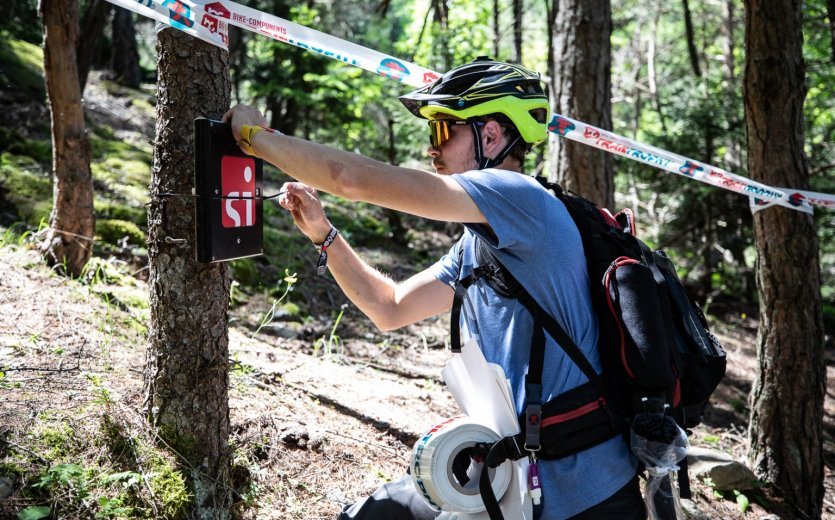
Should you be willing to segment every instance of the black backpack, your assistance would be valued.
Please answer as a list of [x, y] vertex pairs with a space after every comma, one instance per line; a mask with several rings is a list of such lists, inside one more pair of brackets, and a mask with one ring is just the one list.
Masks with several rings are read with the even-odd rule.
[[[525, 379], [526, 397], [524, 416], [519, 418], [523, 433], [481, 448], [486, 459], [485, 467], [495, 467], [507, 460], [518, 460], [534, 450], [540, 459], [557, 459], [576, 453], [621, 434], [627, 435], [633, 418], [642, 413], [662, 413], [672, 417], [684, 429], [698, 425], [710, 396], [724, 375], [726, 364], [725, 352], [716, 337], [709, 332], [707, 322], [700, 308], [686, 293], [671, 261], [662, 251], [652, 251], [634, 235], [635, 227], [631, 211], [624, 210], [615, 215], [578, 196], [566, 194], [559, 185], [537, 176], [538, 181], [565, 205], [582, 238], [591, 288], [592, 303], [599, 322], [600, 335], [598, 345], [603, 374], [597, 373], [567, 333], [530, 295], [492, 253], [487, 245], [477, 238], [476, 257], [478, 265], [470, 275], [457, 281], [452, 311], [451, 332], [452, 351], [460, 351], [459, 319], [461, 306], [468, 287], [480, 278], [485, 278], [492, 288], [504, 297], [515, 297], [530, 311], [534, 320], [529, 369]], [[547, 402], [541, 403], [541, 382], [546, 332], [552, 336], [590, 381]], [[482, 471], [480, 486], [490, 518], [502, 518], [486, 472]], [[690, 497], [685, 460], [679, 478], [681, 497]]]

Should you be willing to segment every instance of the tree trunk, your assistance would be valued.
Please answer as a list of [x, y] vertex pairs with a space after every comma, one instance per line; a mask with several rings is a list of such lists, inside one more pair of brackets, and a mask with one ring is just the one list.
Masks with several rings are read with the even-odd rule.
[[76, 46], [78, 71], [80, 90], [83, 93], [92, 63], [93, 57], [97, 50], [102, 38], [105, 24], [111, 8], [111, 4], [105, 0], [92, 0], [84, 15], [81, 25], [80, 37]]
[[[407, 231], [403, 223], [401, 213], [392, 209], [384, 208], [384, 213], [388, 222], [392, 241], [396, 244], [402, 246], [408, 245]], [[395, 122], [393, 118], [389, 117], [387, 121], [388, 133], [388, 147], [387, 152], [389, 164], [397, 165]]]
[[522, 0], [513, 0], [514, 24], [514, 61], [518, 64], [522, 65], [522, 36], [523, 14], [523, 5]]
[[[782, 490], [790, 501], [811, 518], [820, 518], [823, 494], [822, 424], [826, 377], [817, 236], [813, 216], [775, 206], [754, 214], [754, 229], [758, 254], [757, 280], [760, 303], [760, 322], [757, 341], [759, 371], [751, 394], [750, 445], [749, 458], [757, 474]], [[748, 163], [751, 178], [769, 185], [808, 189], [808, 162], [803, 150], [803, 104], [806, 93], [804, 62], [802, 56], [802, 0], [745, 0], [746, 65], [744, 78]]]
[[[724, 62], [723, 73], [726, 85], [725, 90], [729, 99], [733, 99], [737, 86], [737, 81], [735, 67], [736, 63], [734, 54], [736, 26], [737, 22], [735, 0], [725, 0], [725, 18], [722, 31], [725, 42], [723, 49]], [[741, 144], [734, 133], [728, 133], [726, 144], [726, 150], [723, 161], [729, 171], [738, 171], [742, 165], [742, 157]], [[732, 119], [729, 123], [730, 128], [735, 128], [739, 126], [739, 122], [735, 116], [728, 116]]]
[[53, 154], [53, 206], [46, 238], [41, 247], [47, 262], [66, 274], [79, 275], [91, 256], [95, 225], [93, 203], [93, 187], [90, 167], [91, 147], [86, 135], [77, 66], [76, 43], [78, 39], [77, 0], [42, 0], [39, 9], [44, 29], [44, 77], [50, 105]]
[[246, 67], [247, 45], [246, 31], [237, 27], [229, 26], [229, 40], [230, 68], [232, 72], [232, 85], [234, 96], [233, 104], [241, 103], [243, 101], [241, 95], [241, 72]]
[[112, 50], [110, 68], [114, 75], [115, 79], [118, 83], [127, 87], [139, 88], [141, 78], [139, 62], [139, 56], [136, 39], [136, 31], [134, 25], [133, 13], [121, 7], [116, 7], [112, 24]]
[[683, 12], [689, 57], [693, 71], [696, 76], [701, 76], [701, 72], [699, 64], [699, 58], [695, 42], [695, 37], [691, 13], [689, 5], [689, 0], [682, 0], [683, 6]]
[[831, 34], [831, 38], [832, 60], [835, 64], [835, 0], [827, 0], [827, 10]]
[[229, 481], [230, 455], [228, 446], [229, 424], [228, 391], [228, 313], [230, 281], [226, 264], [200, 264], [195, 259], [195, 201], [189, 197], [162, 198], [154, 195], [161, 192], [190, 193], [194, 180], [193, 120], [200, 115], [218, 120], [230, 104], [229, 53], [174, 29], [167, 28], [158, 33], [158, 93], [156, 139], [151, 185], [152, 197], [148, 215], [149, 231], [148, 248], [150, 269], [151, 317], [145, 380], [146, 411], [165, 441], [187, 460], [185, 466], [191, 480], [194, 500], [190, 518], [207, 519], [226, 519], [230, 517], [231, 497]]
[[432, 5], [434, 5], [434, 21], [438, 24], [437, 43], [437, 48], [441, 54], [442, 64], [442, 70], [446, 71], [452, 68], [452, 51], [449, 44], [450, 37], [448, 28], [449, 10], [448, 0], [432, 0]]
[[[611, 130], [611, 52], [610, 35], [612, 30], [611, 7], [609, 0], [591, 3], [580, 0], [560, 0], [555, 7], [556, 14], [552, 34], [554, 71], [553, 75], [554, 87], [552, 98], [555, 112], [607, 130]], [[551, 135], [551, 160], [553, 170], [550, 177], [561, 183], [564, 187], [585, 197], [600, 205], [611, 208], [614, 204], [614, 185], [611, 155], [588, 146]]]
[[493, 59], [500, 60], [500, 44], [501, 40], [500, 25], [500, 9], [499, 0], [493, 0], [493, 36], [494, 40], [493, 45]]

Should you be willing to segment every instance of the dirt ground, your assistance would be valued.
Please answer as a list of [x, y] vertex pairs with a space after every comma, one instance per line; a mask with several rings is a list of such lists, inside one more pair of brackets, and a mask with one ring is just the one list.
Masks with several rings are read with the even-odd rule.
[[[413, 443], [424, 429], [457, 411], [440, 378], [440, 369], [451, 354], [445, 349], [446, 323], [445, 317], [392, 333], [376, 333], [353, 312], [346, 320], [344, 336], [328, 345], [315, 340], [329, 335], [327, 327], [290, 337], [279, 320], [254, 335], [255, 324], [270, 302], [256, 300], [238, 310], [230, 330], [230, 356], [235, 364], [229, 381], [232, 436], [239, 478], [252, 483], [242, 518], [273, 519], [333, 519], [339, 510], [404, 471]], [[142, 425], [142, 377], [145, 340], [139, 323], [144, 319], [141, 313], [120, 306], [116, 286], [85, 284], [55, 276], [41, 265], [36, 254], [24, 248], [2, 248], [0, 256], [0, 365], [7, 366], [6, 385], [0, 387], [0, 428], [8, 443], [23, 437], [44, 412], [63, 415], [79, 433], [103, 413], [100, 398], [104, 391], [110, 398], [107, 412], [138, 425]], [[728, 351], [728, 377], [716, 393], [704, 425], [697, 428], [691, 442], [724, 450], [741, 459], [745, 454], [746, 404], [755, 370], [755, 322], [750, 319], [713, 326]], [[716, 498], [709, 487], [694, 481], [694, 504], [706, 518], [797, 518], [768, 489], [752, 498], [747, 513], [740, 512], [735, 501]], [[835, 518], [835, 445], [833, 439], [835, 406], [829, 391], [826, 409], [826, 492], [824, 518]], [[19, 494], [11, 497], [8, 505], [27, 503]], [[828, 363], [830, 379], [835, 368], [831, 358]], [[140, 280], [132, 289], [146, 291]]]

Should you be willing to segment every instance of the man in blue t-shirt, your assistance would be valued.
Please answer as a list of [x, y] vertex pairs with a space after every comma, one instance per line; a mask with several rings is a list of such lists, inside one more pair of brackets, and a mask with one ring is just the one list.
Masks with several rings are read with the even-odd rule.
[[[359, 155], [283, 135], [265, 126], [266, 121], [257, 110], [240, 104], [225, 115], [243, 151], [266, 159], [300, 182], [286, 183], [279, 203], [291, 213], [299, 229], [320, 247], [319, 265], [328, 268], [349, 299], [381, 329], [392, 330], [450, 310], [456, 284], [477, 267], [476, 240], [482, 241], [542, 308], [562, 326], [594, 369], [601, 371], [597, 349], [598, 325], [593, 311], [582, 243], [577, 229], [563, 204], [520, 170], [530, 146], [545, 139], [548, 104], [538, 75], [521, 67], [481, 58], [451, 71], [432, 84], [400, 98], [412, 114], [429, 120], [433, 173], [391, 166]], [[361, 260], [325, 216], [315, 190], [319, 189], [352, 200], [361, 200], [427, 218], [465, 224], [465, 234], [439, 262], [403, 282], [396, 283]], [[538, 460], [543, 495], [541, 519], [643, 519], [645, 515], [636, 475], [637, 465], [619, 434], [582, 451], [554, 460]], [[534, 326], [531, 314], [517, 299], [503, 296], [482, 279], [473, 284], [462, 319], [468, 331], [476, 337], [487, 361], [501, 365], [509, 379], [519, 415], [523, 413], [526, 400], [525, 377], [529, 367]], [[439, 515], [428, 507], [407, 478], [383, 485], [370, 497], [346, 509], [339, 518], [425, 520]], [[589, 382], [553, 338], [546, 334], [542, 375], [542, 403]]]

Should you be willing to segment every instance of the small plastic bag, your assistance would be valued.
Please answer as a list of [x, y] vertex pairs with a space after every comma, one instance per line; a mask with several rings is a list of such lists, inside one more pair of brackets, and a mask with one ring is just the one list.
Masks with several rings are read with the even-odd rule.
[[679, 468], [677, 464], [685, 457], [689, 445], [686, 434], [676, 423], [673, 418], [662, 413], [642, 413], [635, 416], [632, 424], [631, 437], [631, 448], [633, 453], [646, 468], [647, 472], [644, 494], [647, 511], [647, 518], [651, 520], [671, 520], [684, 518], [679, 496], [676, 477]]

